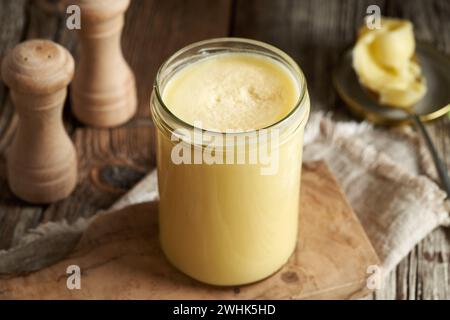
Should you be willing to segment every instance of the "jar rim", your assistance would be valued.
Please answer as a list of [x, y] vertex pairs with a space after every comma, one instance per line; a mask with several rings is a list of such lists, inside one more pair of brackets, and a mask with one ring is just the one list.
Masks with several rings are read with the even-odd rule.
[[247, 44], [267, 50], [277, 56], [289, 70], [300, 82], [300, 91], [299, 96], [294, 106], [289, 113], [279, 120], [265, 127], [256, 129], [234, 132], [234, 134], [247, 134], [263, 130], [273, 129], [281, 126], [292, 118], [298, 111], [303, 109], [303, 114], [299, 126], [308, 118], [309, 110], [304, 110], [306, 108], [301, 108], [307, 98], [307, 86], [304, 74], [298, 65], [288, 54], [274, 46], [263, 42], [251, 39], [235, 37], [221, 37], [195, 42], [180, 49], [173, 54], [163, 62], [157, 72], [153, 87], [153, 91], [159, 104], [166, 114], [168, 114], [176, 124], [189, 130], [196, 129], [206, 133], [219, 134], [225, 134], [228, 132], [220, 132], [197, 127], [181, 119], [170, 110], [163, 101], [161, 89], [161, 82], [162, 74], [173, 61], [184, 53], [197, 47], [201, 47], [207, 45], [212, 45], [216, 43], [227, 43], [225, 42]]

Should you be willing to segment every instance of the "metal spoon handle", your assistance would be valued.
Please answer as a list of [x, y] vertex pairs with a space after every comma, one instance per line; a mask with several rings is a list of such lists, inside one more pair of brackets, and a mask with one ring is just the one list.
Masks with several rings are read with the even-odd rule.
[[412, 114], [412, 118], [422, 134], [425, 140], [427, 146], [431, 154], [438, 174], [443, 188], [447, 194], [447, 198], [450, 198], [450, 180], [446, 166], [439, 155], [434, 144], [431, 139], [426, 128], [422, 122], [417, 114]]

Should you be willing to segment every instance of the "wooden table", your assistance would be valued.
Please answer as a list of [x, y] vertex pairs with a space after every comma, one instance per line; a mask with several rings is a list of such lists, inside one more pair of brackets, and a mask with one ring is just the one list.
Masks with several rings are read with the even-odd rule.
[[[432, 44], [442, 51], [450, 53], [450, 2], [446, 0], [425, 1], [375, 0], [360, 1], [352, 0], [193, 0], [189, 1], [171, 0], [133, 0], [128, 12], [123, 37], [124, 54], [137, 75], [139, 106], [138, 115], [123, 127], [107, 130], [92, 129], [84, 126], [74, 119], [67, 104], [64, 114], [65, 125], [76, 145], [80, 166], [80, 179], [77, 188], [70, 198], [48, 206], [34, 206], [18, 200], [10, 192], [6, 182], [4, 153], [15, 131], [17, 119], [6, 87], [0, 82], [0, 250], [13, 246], [27, 230], [43, 222], [66, 219], [70, 222], [81, 216], [91, 216], [99, 209], [108, 207], [155, 165], [154, 148], [154, 128], [149, 116], [149, 98], [156, 70], [163, 60], [176, 50], [191, 42], [214, 37], [233, 36], [253, 38], [273, 44], [286, 51], [302, 66], [308, 81], [313, 109], [331, 110], [343, 117], [350, 117], [331, 85], [331, 71], [343, 49], [352, 44], [358, 27], [362, 22], [368, 5], [378, 4], [383, 15], [403, 17], [414, 21], [416, 38]], [[433, 232], [412, 251], [389, 276], [385, 287], [372, 296], [376, 299], [450, 299], [450, 230], [442, 228]], [[31, 38], [48, 38], [63, 44], [76, 56], [76, 38], [74, 33], [65, 27], [65, 13], [57, 5], [58, 1], [42, 0], [0, 0], [0, 56], [19, 42]], [[440, 151], [450, 167], [450, 118], [444, 117], [428, 126]]]

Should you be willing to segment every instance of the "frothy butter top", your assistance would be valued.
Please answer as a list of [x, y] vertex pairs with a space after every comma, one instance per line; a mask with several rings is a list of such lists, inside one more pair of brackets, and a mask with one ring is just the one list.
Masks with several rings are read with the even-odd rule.
[[280, 63], [266, 57], [254, 54], [240, 53], [226, 53], [202, 59], [185, 67], [173, 75], [163, 90], [162, 97], [165, 104], [172, 113], [185, 122], [192, 124], [200, 122], [202, 128], [217, 131], [224, 132], [228, 129], [237, 130], [261, 129], [275, 123], [285, 117], [294, 107], [299, 99], [300, 89], [291, 72]]

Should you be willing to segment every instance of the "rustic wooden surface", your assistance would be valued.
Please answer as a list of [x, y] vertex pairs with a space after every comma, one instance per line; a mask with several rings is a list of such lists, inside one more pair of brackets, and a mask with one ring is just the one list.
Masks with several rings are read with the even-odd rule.
[[[360, 223], [336, 181], [324, 162], [304, 163], [302, 174], [302, 181], [299, 222], [300, 232], [295, 252], [284, 266], [273, 275], [261, 281], [245, 286], [221, 287], [205, 285], [182, 274], [169, 264], [160, 248], [157, 215], [157, 202], [151, 202], [130, 206], [116, 212], [98, 216], [86, 230], [77, 246], [69, 257], [49, 267], [27, 275], [8, 279], [0, 278], [0, 299], [205, 299], [343, 299], [365, 297], [369, 292], [367, 266], [380, 264], [373, 248]], [[66, 290], [66, 268], [70, 265], [78, 265], [83, 272], [81, 290]]]
[[[137, 116], [121, 128], [105, 130], [87, 128], [75, 121], [68, 105], [64, 115], [66, 127], [77, 147], [80, 164], [80, 182], [75, 192], [69, 199], [47, 206], [32, 206], [16, 199], [9, 191], [5, 178], [4, 153], [16, 128], [17, 121], [7, 88], [0, 84], [0, 249], [8, 248], [15, 243], [26, 230], [44, 221], [66, 219], [72, 222], [76, 217], [93, 215], [98, 209], [107, 207], [137, 181], [154, 165], [153, 126], [149, 118], [148, 102], [155, 71], [162, 61], [177, 49], [193, 41], [219, 36], [238, 36], [254, 38], [274, 44], [292, 55], [302, 67], [306, 75], [314, 109], [331, 110], [343, 117], [349, 116], [331, 85], [331, 71], [343, 49], [352, 44], [358, 27], [361, 23], [368, 5], [378, 4], [384, 15], [402, 17], [412, 20], [417, 38], [432, 44], [442, 51], [450, 55], [450, 2], [446, 0], [360, 0], [219, 0], [215, 1], [201, 0], [180, 1], [134, 0], [128, 12], [123, 39], [124, 53], [136, 75], [138, 88], [139, 108]], [[432, 233], [417, 246], [388, 277], [385, 287], [373, 295], [374, 299], [450, 299], [450, 229], [441, 228]], [[22, 40], [39, 37], [52, 39], [64, 45], [76, 55], [76, 41], [74, 32], [65, 28], [65, 13], [57, 10], [56, 0], [0, 0], [0, 58], [10, 48]], [[444, 117], [428, 126], [439, 149], [450, 167], [450, 118]]]

